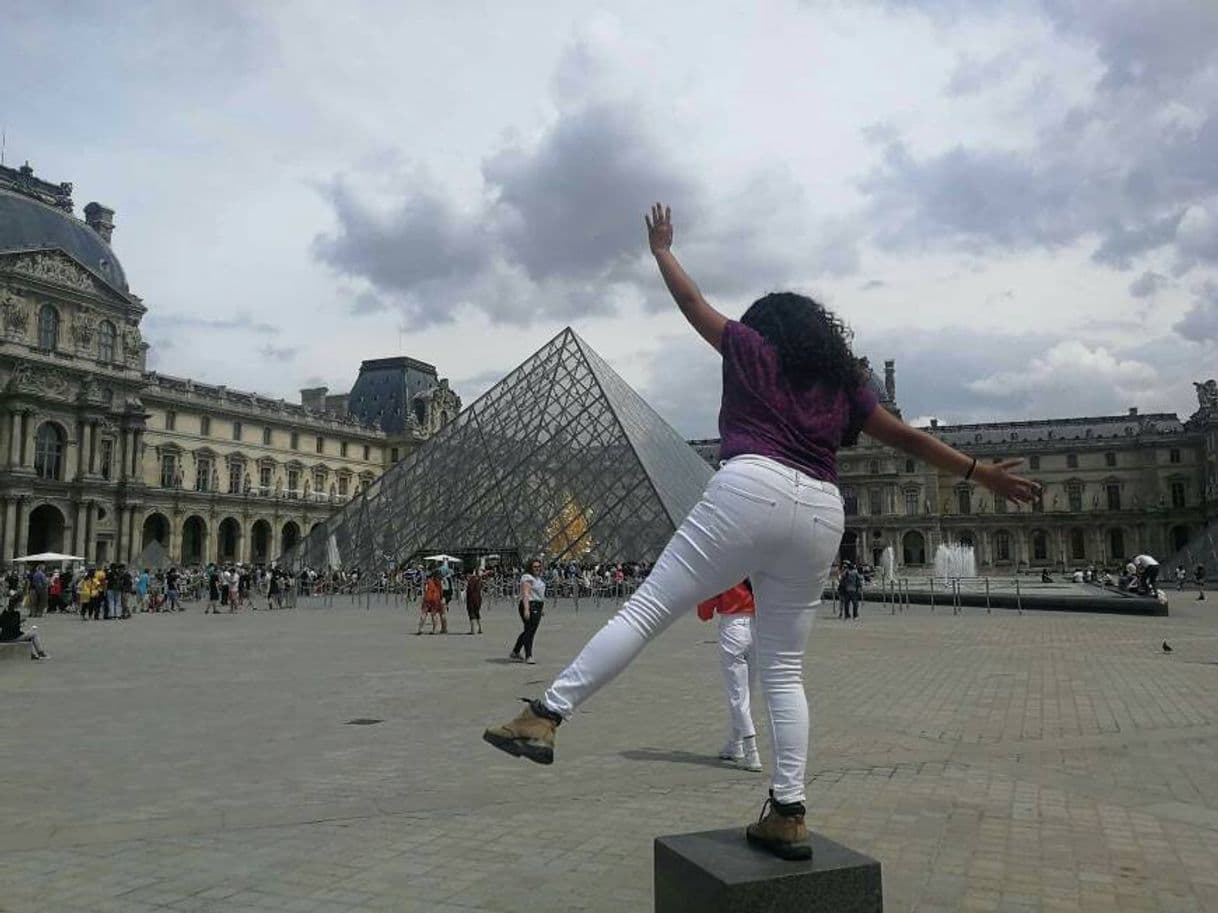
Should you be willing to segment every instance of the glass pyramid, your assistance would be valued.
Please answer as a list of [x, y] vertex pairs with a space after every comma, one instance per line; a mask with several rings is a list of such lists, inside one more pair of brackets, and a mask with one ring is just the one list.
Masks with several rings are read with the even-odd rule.
[[1168, 561], [1162, 564], [1160, 585], [1165, 586], [1164, 580], [1173, 580], [1176, 566], [1183, 566], [1186, 570], [1190, 584], [1194, 581], [1194, 570], [1199, 564], [1205, 567], [1205, 578], [1210, 582], [1211, 588], [1218, 577], [1218, 521], [1211, 521]]
[[683, 439], [574, 331], [567, 327], [429, 440], [313, 531], [281, 560], [290, 566], [361, 568], [380, 572], [433, 552], [466, 557], [496, 553], [504, 557], [590, 562], [626, 560], [653, 561], [700, 496], [713, 471]]

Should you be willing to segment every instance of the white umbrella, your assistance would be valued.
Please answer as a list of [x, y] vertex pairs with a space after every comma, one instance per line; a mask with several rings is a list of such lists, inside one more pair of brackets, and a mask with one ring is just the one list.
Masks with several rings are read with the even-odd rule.
[[458, 563], [462, 563], [460, 558], [442, 554], [438, 554], [440, 555], [426, 556], [422, 559], [425, 561], [438, 561], [442, 562], [445, 561]]
[[79, 556], [75, 556], [57, 553], [48, 552], [25, 556], [13, 559], [15, 563], [48, 563], [71, 562], [82, 562], [86, 559]]

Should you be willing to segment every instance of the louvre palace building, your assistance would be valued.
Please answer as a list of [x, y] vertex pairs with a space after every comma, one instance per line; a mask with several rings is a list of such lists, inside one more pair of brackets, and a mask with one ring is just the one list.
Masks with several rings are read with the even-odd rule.
[[[1002, 576], [1034, 568], [1070, 569], [1114, 564], [1145, 551], [1166, 562], [1218, 518], [1218, 384], [1210, 380], [1195, 384], [1199, 407], [1186, 421], [1171, 413], [1140, 414], [1135, 407], [1120, 415], [954, 425], [932, 423], [927, 432], [980, 460], [1023, 459], [1021, 473], [1043, 484], [1043, 498], [1029, 506], [994, 498], [990, 491], [939, 470], [862, 435], [857, 446], [839, 452], [839, 475], [848, 523], [842, 546], [842, 558], [877, 565], [885, 548], [891, 545], [897, 566], [914, 573], [930, 564], [938, 544], [972, 544], [979, 569]], [[894, 361], [885, 361], [884, 383], [873, 383], [883, 405], [898, 414]], [[717, 459], [718, 440], [690, 442], [707, 460]]]
[[91, 562], [132, 562], [153, 552], [174, 563], [267, 562], [292, 546], [338, 506], [358, 496], [391, 464], [405, 457], [461, 411], [461, 401], [430, 364], [403, 357], [365, 360], [350, 393], [334, 395], [325, 388], [302, 390], [299, 404], [147, 370], [148, 345], [140, 331], [147, 306], [132, 292], [111, 244], [114, 211], [95, 202], [84, 207], [84, 221], [75, 217], [71, 184], [43, 181], [27, 166], [0, 172], [0, 562], [44, 550], [79, 555]]

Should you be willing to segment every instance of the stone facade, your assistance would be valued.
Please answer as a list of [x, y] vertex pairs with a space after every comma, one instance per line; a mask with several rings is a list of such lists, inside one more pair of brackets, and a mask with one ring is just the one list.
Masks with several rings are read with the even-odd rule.
[[[974, 545], [979, 569], [989, 573], [1006, 574], [1042, 567], [1058, 569], [1115, 564], [1143, 551], [1167, 560], [1218, 514], [1218, 387], [1212, 380], [1197, 386], [1199, 409], [1184, 422], [1174, 414], [1140, 414], [1132, 408], [1126, 415], [955, 425], [932, 424], [928, 432], [982, 461], [1025, 460], [1020, 472], [1045, 486], [1042, 500], [1031, 506], [996, 501], [990, 492], [862, 436], [858, 445], [839, 453], [839, 476], [847, 517], [842, 557], [877, 565], [885, 548], [892, 546], [897, 566], [914, 571], [930, 565], [939, 544], [965, 543]], [[896, 412], [892, 362], [887, 364], [884, 402]], [[717, 440], [691, 442], [707, 460], [717, 460]]]
[[[159, 542], [173, 562], [270, 561], [380, 475], [391, 460], [403, 458], [438, 427], [433, 421], [392, 437], [327, 402], [317, 409], [146, 370], [147, 347], [139, 328], [146, 306], [128, 290], [108, 245], [114, 212], [95, 203], [87, 207], [88, 225], [72, 217], [70, 200], [53, 206], [41, 181], [31, 194], [32, 172], [0, 169], [0, 195], [7, 211], [40, 226], [37, 244], [0, 234], [0, 562], [31, 552], [54, 551], [82, 555], [90, 562], [133, 561], [153, 542]], [[81, 242], [81, 230], [96, 234], [98, 241]], [[49, 185], [65, 196], [71, 185]]]

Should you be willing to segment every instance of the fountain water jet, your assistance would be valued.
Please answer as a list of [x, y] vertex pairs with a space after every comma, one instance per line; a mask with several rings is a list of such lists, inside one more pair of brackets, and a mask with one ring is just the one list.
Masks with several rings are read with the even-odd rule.
[[881, 581], [889, 581], [895, 579], [895, 555], [893, 547], [891, 545], [884, 548], [879, 562]]
[[935, 576], [950, 579], [976, 577], [976, 564], [974, 546], [959, 543], [939, 544], [936, 550], [933, 563]]

